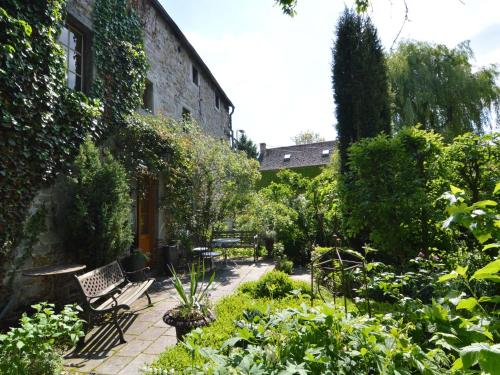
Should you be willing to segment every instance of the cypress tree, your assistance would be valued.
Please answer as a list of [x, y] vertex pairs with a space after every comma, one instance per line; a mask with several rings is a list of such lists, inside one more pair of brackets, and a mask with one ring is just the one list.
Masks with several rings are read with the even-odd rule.
[[360, 139], [374, 136], [382, 132], [390, 134], [390, 117], [387, 74], [383, 50], [375, 28], [369, 18], [365, 18], [346, 8], [339, 20], [336, 31], [337, 35], [332, 51], [333, 55], [332, 78], [336, 107], [337, 127], [342, 172], [346, 172], [347, 150], [352, 143]]

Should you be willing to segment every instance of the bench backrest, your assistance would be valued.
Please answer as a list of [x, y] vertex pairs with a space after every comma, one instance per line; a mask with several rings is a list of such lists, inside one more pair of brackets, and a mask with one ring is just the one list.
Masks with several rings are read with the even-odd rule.
[[103, 294], [117, 287], [125, 281], [125, 278], [122, 270], [118, 262], [116, 261], [76, 277], [84, 294], [88, 298]]
[[228, 231], [215, 231], [213, 234], [213, 238], [239, 238], [240, 242], [233, 247], [253, 247], [256, 241], [255, 238], [255, 233], [251, 231], [245, 231], [232, 230]]

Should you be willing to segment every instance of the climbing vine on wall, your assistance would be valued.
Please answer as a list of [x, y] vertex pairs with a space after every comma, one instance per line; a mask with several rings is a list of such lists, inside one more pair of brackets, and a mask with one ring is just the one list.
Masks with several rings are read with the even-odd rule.
[[86, 133], [97, 135], [100, 110], [98, 101], [88, 99], [82, 94], [69, 90], [66, 85], [64, 53], [57, 41], [65, 15], [65, 1], [59, 0], [30, 2], [18, 0], [3, 0], [0, 9], [0, 147], [2, 154], [0, 161], [0, 252], [0, 258], [8, 256], [19, 242], [23, 232], [23, 224], [33, 199], [40, 189], [51, 184], [58, 174], [65, 171], [73, 160]]
[[127, 0], [96, 0], [93, 12], [94, 38], [93, 44], [95, 56], [95, 62], [97, 69], [97, 77], [94, 88], [95, 93], [102, 100], [104, 107], [103, 120], [109, 131], [113, 131], [115, 126], [121, 126], [126, 122], [126, 117], [134, 112], [141, 105], [145, 84], [146, 73], [148, 68], [143, 45], [142, 25], [139, 17]]

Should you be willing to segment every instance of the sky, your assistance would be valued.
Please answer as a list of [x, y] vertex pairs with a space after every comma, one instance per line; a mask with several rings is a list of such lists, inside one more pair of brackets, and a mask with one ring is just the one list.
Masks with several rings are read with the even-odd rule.
[[[203, 59], [235, 106], [233, 117], [233, 131], [242, 130], [257, 144], [266, 143], [268, 148], [293, 144], [291, 137], [305, 130], [312, 130], [328, 140], [335, 139], [335, 112], [331, 80], [331, 51], [336, 23], [345, 6], [351, 7], [355, 0], [299, 0], [296, 17], [285, 16], [272, 0], [161, 0], [162, 4]], [[465, 40], [470, 40], [475, 56], [474, 66], [479, 67], [495, 63], [500, 65], [500, 0], [406, 0], [409, 20], [402, 30], [399, 40], [410, 39], [444, 44], [451, 48]], [[369, 12], [386, 52], [390, 50], [404, 20], [404, 0], [373, 0]]]

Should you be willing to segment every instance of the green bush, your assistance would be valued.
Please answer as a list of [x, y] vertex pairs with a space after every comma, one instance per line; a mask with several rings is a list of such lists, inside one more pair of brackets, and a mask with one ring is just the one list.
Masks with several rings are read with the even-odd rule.
[[68, 250], [76, 252], [75, 257], [90, 268], [100, 266], [116, 259], [128, 249], [132, 242], [133, 236], [130, 220], [131, 216], [131, 200], [126, 171], [111, 155], [105, 152], [102, 158], [93, 142], [88, 139], [80, 148], [80, 152], [75, 163], [75, 174], [68, 179], [69, 205], [61, 220], [65, 223], [63, 235], [65, 240], [65, 245]]
[[[151, 373], [156, 374], [171, 370], [175, 371], [176, 374], [188, 373], [193, 366], [200, 366], [207, 360], [199, 354], [196, 348], [205, 347], [216, 349], [220, 348], [227, 339], [235, 332], [236, 328], [234, 322], [243, 318], [243, 311], [248, 310], [257, 311], [263, 315], [268, 309], [272, 311], [291, 306], [299, 306], [304, 303], [308, 304], [310, 301], [309, 297], [301, 296], [280, 299], [254, 298], [252, 295], [244, 293], [237, 293], [221, 299], [214, 307], [216, 319], [211, 325], [197, 330], [186, 337], [186, 341], [188, 345], [178, 345], [167, 349], [156, 361], [152, 366]], [[253, 284], [253, 282], [248, 282], [247, 285]], [[191, 352], [189, 348], [194, 349]]]
[[22, 316], [19, 327], [10, 329], [6, 334], [0, 334], [0, 373], [4, 375], [38, 375], [59, 374], [62, 369], [62, 350], [69, 345], [75, 345], [80, 337], [83, 336], [83, 321], [78, 316], [79, 306], [66, 305], [59, 315], [54, 313], [54, 304], [41, 303], [32, 306], [36, 311], [33, 316], [28, 316], [25, 312]]
[[330, 306], [322, 305], [315, 308], [290, 308], [274, 313], [263, 315], [250, 310], [242, 314], [243, 318], [235, 323], [235, 332], [218, 351], [198, 349], [206, 358], [205, 366], [196, 368], [204, 373], [213, 373], [308, 374], [427, 374], [439, 375], [445, 373], [447, 361], [441, 350], [425, 351], [411, 340], [409, 333], [413, 327], [413, 323], [403, 323], [392, 318], [388, 315], [375, 318], [352, 315], [345, 316], [341, 309]]
[[293, 263], [292, 261], [285, 258], [282, 258], [277, 261], [275, 269], [279, 271], [281, 271], [287, 274], [292, 274], [293, 272]]
[[266, 297], [277, 298], [282, 298], [291, 292], [294, 288], [293, 282], [286, 273], [279, 271], [272, 271], [263, 276], [261, 279], [259, 279], [255, 286], [255, 296], [258, 298]]
[[293, 291], [299, 291], [304, 294], [310, 294], [310, 286], [307, 282], [292, 280], [286, 273], [279, 271], [273, 271], [266, 274], [256, 281], [251, 281], [243, 283], [239, 286], [238, 291], [242, 293], [247, 294], [255, 298], [271, 298], [278, 299], [286, 297]]

